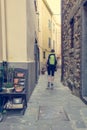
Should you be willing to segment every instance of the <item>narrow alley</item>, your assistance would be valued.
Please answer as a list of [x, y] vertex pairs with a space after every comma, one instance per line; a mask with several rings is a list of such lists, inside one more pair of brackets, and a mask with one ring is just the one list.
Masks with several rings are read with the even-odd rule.
[[54, 89], [52, 90], [48, 90], [46, 89], [47, 85], [47, 73], [44, 74], [46, 75], [40, 75], [39, 80], [32, 94], [28, 103], [28, 106], [26, 110], [24, 115], [17, 114], [13, 115], [5, 115], [4, 119], [0, 124], [0, 130], [22, 130], [62, 130], [87, 130], [87, 106], [83, 103], [81, 99], [72, 94], [71, 93], [70, 89], [66, 86], [63, 86], [60, 81], [60, 69], [58, 69], [55, 76]]
[[[63, 130], [87, 130], [87, 70], [86, 72], [87, 66], [87, 0], [18, 0], [0, 0], [0, 130]], [[55, 50], [55, 55], [58, 62], [57, 64], [59, 68], [55, 73], [54, 87], [53, 89], [47, 89], [47, 83], [49, 88], [49, 80], [47, 76], [47, 71], [42, 75], [42, 70], [46, 70], [48, 57], [52, 49]], [[51, 87], [53, 86], [53, 82], [51, 82]]]

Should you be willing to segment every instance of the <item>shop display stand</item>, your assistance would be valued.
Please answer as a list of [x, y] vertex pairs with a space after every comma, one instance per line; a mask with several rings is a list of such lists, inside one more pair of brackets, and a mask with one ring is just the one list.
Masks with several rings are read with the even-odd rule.
[[[28, 74], [27, 76], [27, 71], [26, 69], [16, 68], [14, 69], [13, 84], [13, 89], [10, 91], [6, 91], [8, 90], [2, 89], [2, 91], [0, 93], [0, 98], [2, 102], [1, 101], [1, 106], [2, 110], [6, 110], [6, 112], [13, 111], [15, 112], [16, 110], [20, 110], [22, 115], [24, 115], [25, 111], [27, 107], [27, 80]], [[22, 86], [22, 90], [18, 89], [21, 91], [17, 91], [16, 89], [17, 87], [21, 88]]]

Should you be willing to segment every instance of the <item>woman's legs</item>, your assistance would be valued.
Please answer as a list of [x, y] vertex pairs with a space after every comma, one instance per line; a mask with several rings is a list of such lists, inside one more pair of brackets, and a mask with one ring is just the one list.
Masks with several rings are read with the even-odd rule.
[[54, 78], [55, 70], [56, 69], [52, 68], [51, 79], [51, 88], [53, 88], [54, 82]]
[[49, 89], [50, 85], [50, 79], [51, 81], [50, 76], [50, 67], [47, 68], [48, 78], [48, 86], [47, 86]]
[[54, 75], [55, 71], [54, 66], [51, 66], [47, 68], [48, 78], [48, 87], [50, 87], [50, 85], [53, 89], [54, 79]]

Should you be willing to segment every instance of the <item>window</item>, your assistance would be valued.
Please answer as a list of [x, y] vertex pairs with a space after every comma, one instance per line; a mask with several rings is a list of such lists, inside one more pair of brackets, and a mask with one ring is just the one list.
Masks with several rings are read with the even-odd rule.
[[70, 22], [71, 34], [71, 48], [75, 47], [74, 46], [74, 18], [72, 18]]
[[48, 41], [48, 47], [51, 48], [51, 38], [49, 36]]
[[34, 0], [35, 11], [37, 12], [37, 2], [38, 1]]
[[55, 40], [53, 40], [53, 49], [55, 49]]
[[55, 24], [53, 22], [53, 34], [55, 31]]
[[51, 29], [51, 22], [49, 18], [48, 23], [48, 27], [50, 31]]
[[44, 60], [46, 57], [46, 53], [47, 52], [43, 51], [43, 56]]

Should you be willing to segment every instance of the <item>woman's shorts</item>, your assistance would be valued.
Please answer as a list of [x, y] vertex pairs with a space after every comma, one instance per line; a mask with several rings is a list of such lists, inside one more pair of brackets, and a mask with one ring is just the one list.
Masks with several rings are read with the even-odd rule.
[[55, 66], [53, 65], [49, 65], [47, 68], [48, 75], [54, 76], [55, 70]]

